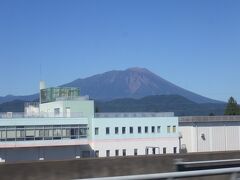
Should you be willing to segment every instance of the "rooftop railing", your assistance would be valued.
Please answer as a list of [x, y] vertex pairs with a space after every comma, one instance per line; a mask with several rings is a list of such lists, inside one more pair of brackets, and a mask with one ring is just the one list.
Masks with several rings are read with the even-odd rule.
[[95, 113], [95, 117], [98, 118], [110, 118], [117, 117], [121, 118], [134, 117], [173, 117], [174, 115], [174, 113], [172, 112], [135, 112], [131, 113]]
[[212, 122], [239, 122], [240, 120], [240, 116], [238, 115], [234, 116], [224, 115], [222, 116], [187, 116], [179, 117], [179, 123], [199, 123], [203, 122], [201, 123]]
[[0, 119], [5, 119], [22, 118], [53, 118], [72, 118], [87, 117], [81, 112], [64, 113], [58, 113], [58, 114], [51, 112], [32, 113], [16, 112], [3, 112], [5, 113], [0, 113]]

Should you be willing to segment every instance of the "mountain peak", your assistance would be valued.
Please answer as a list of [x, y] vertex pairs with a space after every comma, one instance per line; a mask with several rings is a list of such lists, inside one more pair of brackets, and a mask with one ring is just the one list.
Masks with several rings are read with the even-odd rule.
[[65, 85], [63, 86], [80, 87], [82, 95], [90, 95], [93, 99], [104, 100], [109, 100], [119, 98], [140, 98], [145, 96], [154, 95], [179, 95], [184, 97], [192, 101], [199, 103], [216, 103], [217, 101], [207, 98], [184, 89], [164, 79], [145, 68], [137, 67], [132, 67], [125, 70], [115, 71], [111, 71], [89, 77], [85, 79], [79, 79]]
[[144, 72], [150, 72], [148, 69], [139, 67], [134, 67], [126, 69], [126, 71], [135, 72], [141, 73]]

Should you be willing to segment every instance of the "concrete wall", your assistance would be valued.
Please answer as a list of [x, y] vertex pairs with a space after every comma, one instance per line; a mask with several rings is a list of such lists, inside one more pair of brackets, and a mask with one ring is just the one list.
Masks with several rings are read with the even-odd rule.
[[[230, 159], [239, 159], [240, 155], [239, 151], [235, 152], [223, 152], [205, 153], [169, 155], [164, 155], [129, 157], [100, 158], [90, 159], [83, 159], [63, 161], [49, 162], [42, 161], [42, 162], [29, 163], [7, 164], [1, 164], [0, 167], [1, 180], [17, 179], [20, 180], [41, 180], [45, 179], [52, 180], [63, 180], [70, 179], [87, 178], [100, 177], [115, 176], [134, 175], [143, 174], [160, 173], [176, 171], [174, 163], [176, 159], [181, 159], [184, 161], [215, 160]], [[206, 177], [196, 178], [196, 179], [207, 180], [209, 179], [214, 180], [230, 180], [229, 176], [212, 176], [210, 177]], [[190, 178], [188, 179], [195, 180], [195, 178]]]

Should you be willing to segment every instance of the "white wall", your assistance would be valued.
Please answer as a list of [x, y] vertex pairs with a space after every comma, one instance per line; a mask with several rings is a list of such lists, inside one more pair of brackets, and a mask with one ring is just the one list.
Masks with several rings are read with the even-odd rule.
[[[146, 147], [159, 147], [155, 149], [156, 154], [163, 154], [163, 147], [167, 147], [166, 148], [167, 153], [173, 153], [173, 147], [176, 147], [178, 152], [178, 142], [177, 138], [157, 138], [155, 139], [129, 139], [113, 140], [109, 140], [95, 141], [91, 143], [90, 143], [92, 148], [96, 151], [99, 151], [99, 156], [102, 157], [106, 157], [106, 151], [110, 149], [110, 156], [115, 156], [115, 150], [119, 150], [119, 156], [122, 156], [122, 150], [126, 148], [126, 155], [129, 156], [134, 155], [134, 149], [138, 149], [138, 155], [145, 155], [146, 149]], [[149, 153], [147, 154], [153, 154], [152, 149], [153, 148], [147, 148], [149, 149]]]
[[202, 152], [217, 151], [221, 151], [240, 150], [240, 122], [205, 122], [207, 123], [202, 123], [186, 124], [179, 126], [179, 130], [182, 135], [182, 139], [181, 142], [182, 146], [186, 146], [187, 150], [187, 152]]

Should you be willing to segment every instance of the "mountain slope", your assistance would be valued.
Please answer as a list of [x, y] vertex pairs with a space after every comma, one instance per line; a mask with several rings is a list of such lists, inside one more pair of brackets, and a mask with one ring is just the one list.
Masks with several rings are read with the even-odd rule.
[[3, 97], [0, 97], [0, 104], [13, 101], [16, 100], [28, 101], [32, 101], [38, 98], [39, 98], [39, 94], [32, 94], [34, 95], [19, 96], [8, 95]]
[[[100, 112], [174, 112], [176, 116], [197, 115], [208, 115], [213, 112], [216, 115], [223, 115], [226, 104], [217, 103], [209, 104], [199, 104], [189, 100], [181, 96], [177, 95], [156, 95], [154, 96], [149, 96], [139, 99], [128, 98], [118, 99], [110, 101], [95, 101], [95, 108]], [[0, 112], [23, 112], [24, 108], [24, 101], [18, 100], [7, 102], [7, 103], [0, 104]]]
[[151, 95], [168, 95], [175, 94], [180, 95], [192, 101], [199, 103], [216, 103], [220, 102], [202, 96], [189, 91], [175, 85], [160, 77], [146, 69], [142, 68], [131, 68], [124, 71], [111, 71], [93, 76], [83, 79], [78, 79], [70, 83], [64, 85], [64, 86], [79, 87], [81, 91], [81, 94], [86, 95], [90, 95], [93, 99], [108, 100], [119, 98], [128, 98], [126, 97], [135, 98], [139, 98]]
[[223, 115], [226, 104], [222, 103], [205, 103], [199, 104], [189, 100], [181, 96], [177, 95], [157, 95], [153, 96], [149, 96], [139, 99], [126, 98], [113, 100], [111, 101], [104, 102], [100, 101], [95, 102], [95, 108], [100, 112], [174, 112], [176, 116], [180, 116], [203, 115], [208, 115], [212, 113], [216, 115]]

